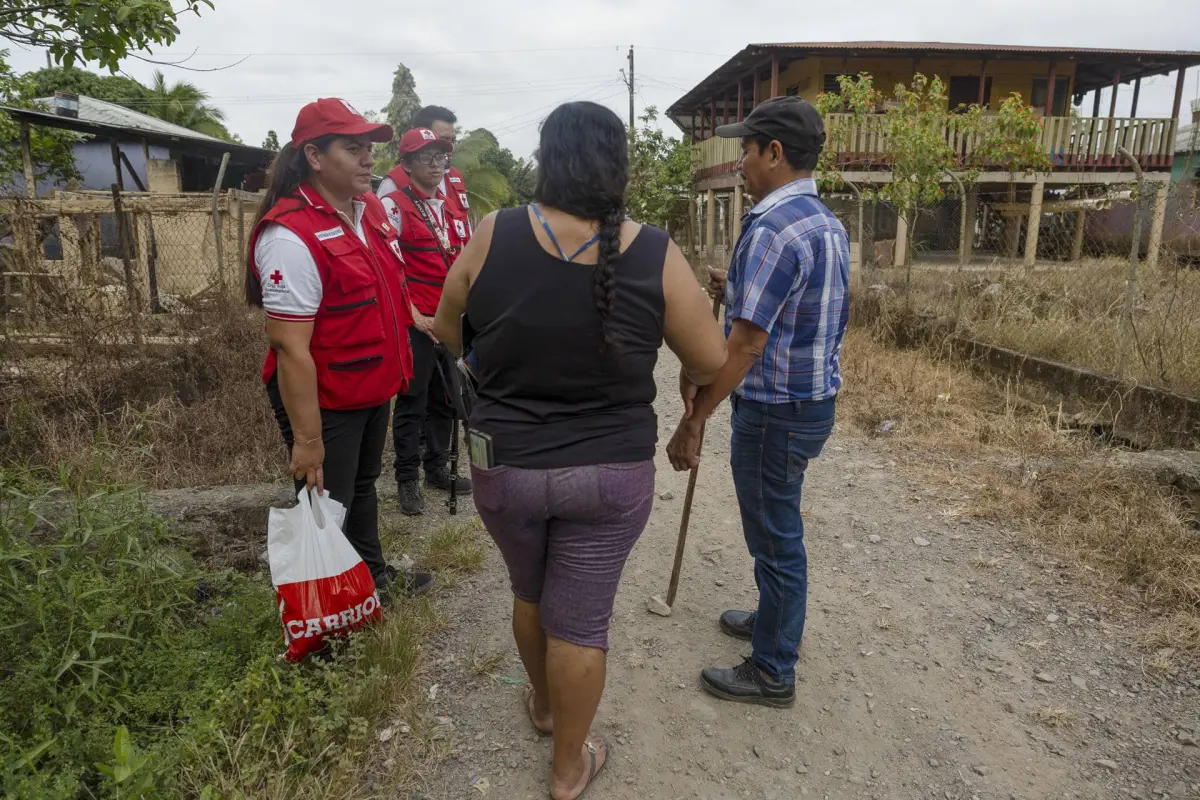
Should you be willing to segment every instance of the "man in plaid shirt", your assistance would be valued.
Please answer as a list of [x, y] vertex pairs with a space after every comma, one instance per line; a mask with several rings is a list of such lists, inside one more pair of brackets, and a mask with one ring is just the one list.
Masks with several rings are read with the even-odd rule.
[[699, 389], [680, 376], [686, 413], [667, 449], [676, 470], [690, 469], [699, 461], [700, 424], [732, 393], [731, 465], [747, 546], [754, 559], [759, 601], [757, 611], [726, 611], [719, 625], [726, 634], [752, 642], [752, 656], [733, 669], [706, 668], [701, 675], [704, 688], [721, 699], [782, 708], [795, 702], [795, 669], [805, 621], [807, 589], [807, 564], [800, 504], [803, 479], [809, 461], [818, 456], [833, 430], [836, 396], [842, 382], [838, 357], [848, 317], [849, 243], [843, 224], [820, 202], [812, 174], [825, 141], [822, 119], [814, 107], [797, 97], [780, 97], [762, 103], [743, 122], [717, 128], [717, 136], [742, 139], [741, 171], [748, 192], [760, 202], [746, 214], [728, 274], [710, 269], [714, 292], [724, 292], [728, 361], [715, 382]]

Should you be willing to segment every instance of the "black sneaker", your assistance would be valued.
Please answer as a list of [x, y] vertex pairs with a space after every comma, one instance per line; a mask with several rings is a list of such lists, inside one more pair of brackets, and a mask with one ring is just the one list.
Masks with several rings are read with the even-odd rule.
[[424, 595], [433, 588], [434, 581], [433, 574], [426, 572], [400, 572], [394, 567], [389, 565], [384, 576], [376, 579], [376, 586], [381, 598], [385, 600], [402, 596], [413, 598]]
[[781, 708], [791, 707], [795, 701], [795, 686], [768, 679], [748, 658], [740, 665], [732, 669], [707, 668], [702, 671], [701, 678], [704, 689], [716, 697], [733, 702]]
[[398, 489], [401, 511], [405, 516], [421, 516], [425, 510], [425, 503], [418, 480], [406, 480], [398, 483]]
[[[445, 466], [425, 470], [425, 487], [446, 491], [450, 491], [450, 470]], [[471, 479], [458, 475], [456, 482], [456, 492], [460, 495], [470, 495], [473, 489]]]
[[729, 636], [747, 641], [752, 640], [755, 626], [756, 612], [747, 612], [735, 610], [730, 610], [725, 612], [720, 616], [719, 623], [721, 630]]

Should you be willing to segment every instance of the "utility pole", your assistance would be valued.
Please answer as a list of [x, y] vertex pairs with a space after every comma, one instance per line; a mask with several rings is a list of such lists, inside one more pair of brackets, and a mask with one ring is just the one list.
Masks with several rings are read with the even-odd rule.
[[631, 143], [635, 136], [636, 125], [635, 106], [635, 63], [634, 48], [631, 44], [628, 55], [629, 69], [628, 76], [622, 69], [622, 75], [629, 91], [629, 134]]

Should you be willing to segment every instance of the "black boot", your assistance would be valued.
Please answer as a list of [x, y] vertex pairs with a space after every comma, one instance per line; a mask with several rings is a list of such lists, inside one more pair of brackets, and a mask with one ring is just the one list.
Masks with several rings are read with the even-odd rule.
[[722, 631], [732, 637], [745, 640], [752, 640], [755, 626], [756, 612], [747, 612], [735, 610], [730, 610], [723, 613], [718, 621]]
[[425, 503], [419, 483], [416, 479], [399, 482], [398, 489], [401, 511], [405, 516], [421, 516], [425, 510]]
[[[431, 468], [426, 468], [425, 475], [425, 487], [446, 491], [450, 491], [450, 472], [447, 466]], [[473, 489], [471, 479], [458, 475], [456, 482], [456, 492], [460, 495], [470, 495]]]
[[792, 706], [795, 701], [795, 688], [793, 684], [787, 684], [766, 677], [756, 665], [748, 658], [740, 665], [732, 669], [707, 668], [702, 671], [702, 684], [705, 690], [719, 698], [733, 702], [783, 708]]
[[376, 587], [382, 600], [386, 601], [402, 597], [414, 598], [425, 594], [433, 587], [434, 579], [432, 574], [427, 572], [401, 572], [392, 566], [388, 564], [385, 574], [376, 578]]

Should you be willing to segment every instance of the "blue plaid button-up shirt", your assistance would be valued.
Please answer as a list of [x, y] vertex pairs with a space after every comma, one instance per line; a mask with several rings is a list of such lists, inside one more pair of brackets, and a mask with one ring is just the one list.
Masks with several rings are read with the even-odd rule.
[[848, 321], [849, 241], [844, 225], [820, 202], [814, 180], [800, 179], [778, 189], [756, 205], [744, 217], [728, 274], [725, 307], [727, 337], [735, 319], [743, 319], [768, 332], [765, 350], [735, 393], [747, 399], [768, 404], [824, 400], [836, 395], [842, 383], [839, 360], [840, 348]]

